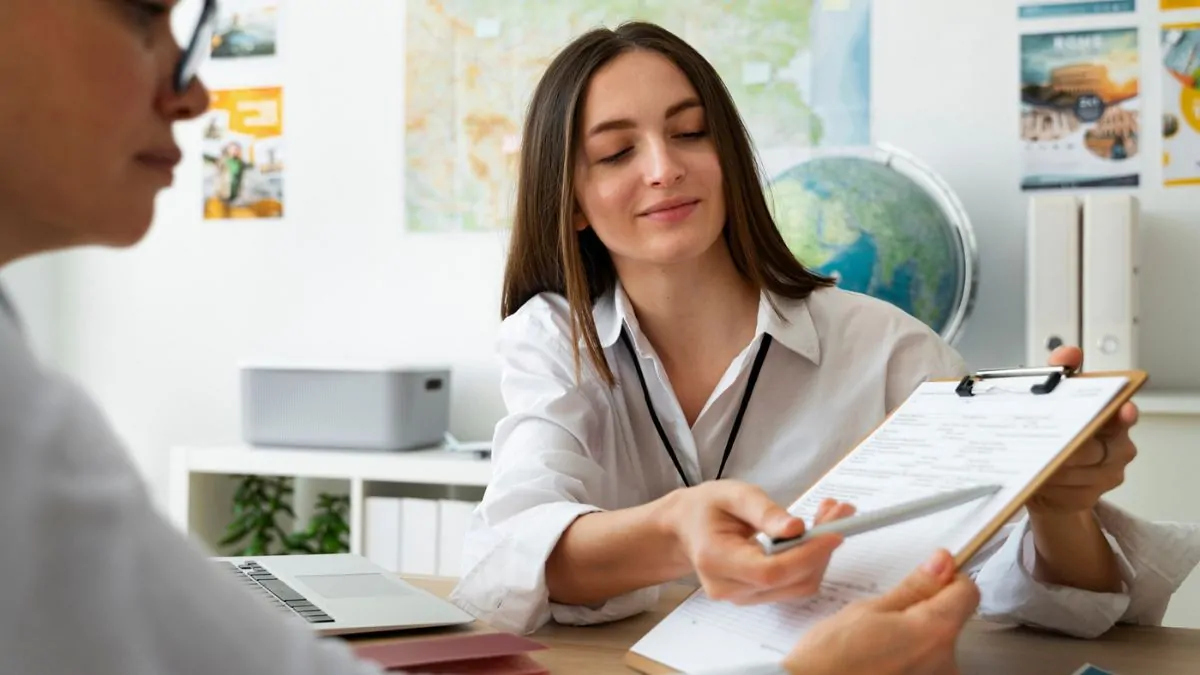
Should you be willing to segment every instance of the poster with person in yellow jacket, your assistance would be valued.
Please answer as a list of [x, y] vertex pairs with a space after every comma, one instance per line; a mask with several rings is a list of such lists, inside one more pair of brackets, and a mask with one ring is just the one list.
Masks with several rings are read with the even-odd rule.
[[259, 219], [280, 218], [283, 214], [283, 180], [284, 174], [282, 89], [277, 87], [213, 90], [211, 108], [203, 124], [203, 170], [204, 219]]
[[1167, 187], [1200, 185], [1200, 22], [1163, 25], [1161, 50], [1163, 63], [1162, 93], [1163, 97], [1163, 182]]

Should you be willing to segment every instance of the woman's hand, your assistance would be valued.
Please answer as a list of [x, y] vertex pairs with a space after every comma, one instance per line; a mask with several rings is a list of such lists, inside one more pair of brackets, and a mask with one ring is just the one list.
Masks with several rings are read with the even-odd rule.
[[1075, 452], [1034, 494], [1026, 504], [1032, 516], [1044, 515], [1065, 516], [1091, 511], [1106, 493], [1120, 486], [1124, 481], [1126, 468], [1137, 456], [1137, 449], [1130, 437], [1129, 430], [1137, 421], [1138, 411], [1134, 403], [1127, 403], [1119, 409], [1118, 413], [1091, 438], [1084, 442]]
[[1034, 494], [1026, 504], [1031, 516], [1069, 516], [1091, 511], [1105, 494], [1121, 485], [1124, 481], [1126, 468], [1137, 455], [1137, 449], [1129, 435], [1129, 430], [1137, 421], [1138, 411], [1134, 403], [1128, 403], [1091, 438], [1084, 442]]
[[[1091, 438], [1086, 441], [1039, 489], [1026, 504], [1032, 518], [1075, 516], [1092, 510], [1103, 495], [1123, 484], [1126, 468], [1137, 455], [1137, 448], [1128, 434], [1137, 421], [1138, 409], [1130, 402], [1121, 407], [1116, 415]], [[1083, 354], [1077, 347], [1064, 346], [1054, 350], [1049, 359], [1049, 365], [1066, 366], [1076, 369], [1082, 368]]]
[[[1113, 418], [1077, 449], [1026, 502], [1036, 553], [1033, 577], [1042, 582], [1104, 593], [1121, 593], [1123, 582], [1116, 557], [1094, 515], [1094, 509], [1103, 496], [1123, 483], [1126, 469], [1138, 452], [1128, 432], [1137, 421], [1138, 411], [1134, 404], [1126, 403]], [[1083, 354], [1077, 347], [1060, 347], [1051, 354], [1049, 364], [1082, 368]]]
[[785, 660], [784, 668], [797, 675], [818, 675], [852, 673], [872, 673], [876, 675], [952, 675], [958, 673], [955, 657], [956, 642], [966, 621], [973, 616], [979, 602], [979, 592], [973, 581], [962, 575], [956, 575], [953, 560], [943, 549], [886, 595], [852, 604], [817, 625], [800, 640]]
[[[667, 497], [671, 502], [664, 515], [676, 540], [677, 561], [682, 575], [694, 571], [709, 598], [741, 604], [757, 604], [813, 595], [818, 589], [832, 554], [842, 541], [839, 535], [822, 536], [802, 545], [774, 555], [766, 555], [752, 536], [761, 531], [776, 538], [798, 536], [806, 530], [805, 523], [774, 502], [758, 487], [734, 480], [720, 480], [677, 491]], [[854, 509], [851, 505], [827, 500], [818, 511], [816, 524], [852, 515]]]

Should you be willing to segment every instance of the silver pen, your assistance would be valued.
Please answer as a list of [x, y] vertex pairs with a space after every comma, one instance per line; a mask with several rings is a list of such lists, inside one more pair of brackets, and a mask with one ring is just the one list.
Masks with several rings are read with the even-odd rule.
[[939, 494], [830, 522], [814, 527], [796, 538], [773, 538], [763, 533], [757, 533], [756, 538], [767, 555], [783, 552], [823, 534], [837, 533], [847, 537], [867, 532], [945, 510], [996, 493], [1001, 489], [1002, 485], [983, 485]]

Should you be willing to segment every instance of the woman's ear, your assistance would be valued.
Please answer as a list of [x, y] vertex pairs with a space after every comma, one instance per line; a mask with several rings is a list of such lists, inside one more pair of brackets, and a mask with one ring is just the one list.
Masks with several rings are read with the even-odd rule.
[[585, 215], [577, 204], [575, 207], [573, 216], [575, 228], [579, 233], [585, 230], [590, 226]]

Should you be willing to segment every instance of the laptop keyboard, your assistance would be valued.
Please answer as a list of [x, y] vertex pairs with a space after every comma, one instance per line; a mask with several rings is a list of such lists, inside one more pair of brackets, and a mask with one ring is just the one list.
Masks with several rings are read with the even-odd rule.
[[307, 599], [284, 582], [280, 580], [254, 561], [245, 561], [239, 564], [228, 561], [217, 561], [228, 573], [239, 576], [239, 582], [253, 593], [260, 595], [273, 606], [282, 611], [298, 615], [310, 623], [316, 624], [334, 622], [333, 618], [307, 600]]

